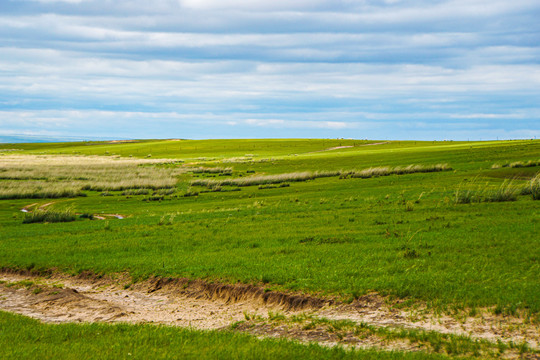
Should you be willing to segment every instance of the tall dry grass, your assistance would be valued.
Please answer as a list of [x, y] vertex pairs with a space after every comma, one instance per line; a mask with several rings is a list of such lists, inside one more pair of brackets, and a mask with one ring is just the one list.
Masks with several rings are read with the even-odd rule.
[[32, 223], [38, 223], [47, 222], [51, 223], [58, 222], [70, 222], [76, 220], [76, 216], [71, 209], [58, 210], [48, 209], [44, 210], [38, 209], [30, 213], [25, 214], [23, 221], [23, 223], [27, 224]]
[[516, 168], [531, 167], [540, 166], [540, 160], [531, 160], [527, 161], [515, 161], [517, 162], [499, 164], [497, 163], [492, 165], [492, 169], [502, 168], [507, 167], [512, 168]]
[[435, 165], [412, 165], [401, 167], [375, 167], [362, 170], [319, 171], [313, 172], [306, 171], [302, 172], [289, 173], [272, 175], [257, 175], [248, 177], [219, 180], [211, 179], [200, 179], [194, 180], [190, 183], [195, 186], [204, 186], [210, 188], [217, 186], [247, 186], [275, 184], [289, 182], [297, 182], [311, 180], [318, 178], [340, 176], [343, 178], [349, 177], [358, 178], [369, 178], [379, 176], [386, 176], [396, 174], [407, 174], [423, 172], [432, 172], [452, 170], [447, 164], [437, 164]]
[[177, 161], [165, 159], [130, 159], [114, 157], [84, 156], [49, 156], [27, 155], [9, 155], [0, 157], [0, 199], [15, 198], [51, 198], [80, 196], [83, 190], [108, 191], [136, 189], [157, 189], [174, 188], [177, 182], [177, 176], [183, 171], [173, 168], [151, 166]]
[[380, 176], [399, 175], [406, 174], [435, 172], [451, 170], [452, 168], [447, 164], [423, 165], [416, 165], [412, 164], [407, 166], [389, 167], [375, 167], [369, 168], [359, 171], [354, 170], [346, 173], [346, 175], [355, 178], [368, 178]]
[[240, 187], [258, 185], [274, 184], [288, 182], [294, 182], [311, 180], [317, 178], [324, 177], [339, 176], [340, 172], [338, 171], [327, 171], [323, 172], [301, 172], [281, 174], [271, 175], [262, 175], [246, 177], [220, 180], [210, 179], [201, 179], [193, 180], [191, 184], [197, 186], [204, 186], [210, 188], [214, 188], [217, 186], [238, 186]]
[[83, 196], [80, 185], [72, 182], [50, 182], [39, 180], [28, 180], [26, 181], [0, 181], [0, 200], [5, 199], [41, 198], [58, 198]]
[[467, 204], [475, 202], [497, 202], [516, 201], [519, 194], [523, 194], [524, 190], [514, 185], [513, 180], [505, 180], [502, 184], [495, 188], [488, 183], [482, 184], [477, 184], [474, 180], [468, 184], [467, 188], [458, 188], [455, 193], [455, 204]]
[[534, 177], [526, 184], [525, 184], [521, 190], [521, 194], [524, 195], [531, 195], [532, 199], [535, 200], [540, 200], [540, 173], [537, 173], [535, 177]]
[[232, 174], [233, 169], [229, 167], [225, 168], [219, 167], [185, 167], [181, 169], [186, 172], [191, 172], [195, 174], [205, 173], [212, 174]]

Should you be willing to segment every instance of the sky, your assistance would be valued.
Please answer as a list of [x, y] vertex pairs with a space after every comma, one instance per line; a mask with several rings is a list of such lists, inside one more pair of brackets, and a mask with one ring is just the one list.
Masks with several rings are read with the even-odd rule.
[[529, 138], [540, 137], [540, 1], [536, 0], [185, 0], [0, 0], [0, 137], [139, 139], [144, 138], [354, 138], [358, 139], [475, 140]]

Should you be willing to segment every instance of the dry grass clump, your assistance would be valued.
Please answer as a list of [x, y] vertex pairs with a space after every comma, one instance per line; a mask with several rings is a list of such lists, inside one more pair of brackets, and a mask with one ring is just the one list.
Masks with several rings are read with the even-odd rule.
[[412, 165], [401, 167], [373, 167], [359, 171], [355, 170], [342, 171], [326, 171], [308, 172], [310, 171], [270, 175], [262, 175], [222, 180], [204, 179], [193, 180], [191, 184], [195, 186], [203, 186], [211, 188], [217, 185], [222, 186], [230, 185], [233, 186], [244, 186], [263, 185], [276, 184], [288, 182], [297, 182], [311, 180], [318, 178], [339, 176], [343, 178], [351, 177], [356, 178], [369, 178], [378, 176], [382, 176], [408, 174], [420, 172], [432, 172], [452, 170], [447, 164], [438, 164], [434, 165]]
[[200, 167], [192, 168], [186, 167], [188, 168], [183, 168], [183, 170], [188, 172], [192, 172], [195, 174], [205, 173], [214, 174], [232, 174], [233, 169], [229, 167], [225, 168], [217, 167], [210, 168], [204, 167]]
[[477, 192], [473, 190], [469, 189], [457, 189], [455, 193], [455, 198], [454, 202], [457, 204], [468, 204], [473, 202], [480, 201]]
[[122, 195], [128, 196], [137, 195], [147, 195], [151, 192], [149, 191], [151, 190], [142, 188], [143, 189], [130, 189], [122, 192]]
[[176, 175], [182, 172], [177, 169], [152, 166], [153, 165], [170, 163], [174, 160], [160, 159], [130, 159], [114, 157], [84, 156], [56, 156], [12, 155], [0, 157], [0, 179], [9, 179], [9, 181], [1, 181], [0, 198], [51, 198], [80, 196], [82, 190], [107, 191], [115, 191], [133, 189], [166, 189], [175, 188], [177, 181]]
[[346, 173], [341, 177], [345, 178], [347, 177], [356, 178], [368, 178], [380, 176], [386, 176], [391, 174], [392, 168], [388, 167], [371, 167], [373, 168], [369, 168], [358, 171], [354, 170]]
[[497, 163], [492, 165], [492, 169], [505, 168], [503, 167], [516, 168], [531, 167], [540, 166], [540, 160], [530, 160], [528, 161], [520, 161], [509, 163], [499, 164]]
[[0, 181], [0, 199], [13, 199], [36, 198], [56, 198], [71, 197], [84, 196], [84, 192], [82, 194], [80, 185], [72, 182], [53, 182], [28, 180], [30, 181]]
[[436, 164], [434, 165], [416, 165], [400, 166], [392, 168], [390, 167], [374, 167], [366, 169], [359, 171], [352, 171], [344, 174], [344, 176], [349, 176], [355, 178], [368, 178], [380, 176], [399, 175], [417, 173], [437, 172], [451, 170], [452, 168], [447, 164]]
[[532, 199], [535, 200], [540, 200], [540, 175], [537, 175], [535, 178], [530, 181], [530, 186]]
[[46, 222], [50, 223], [59, 222], [70, 222], [76, 220], [76, 216], [72, 211], [68, 209], [62, 210], [54, 210], [50, 209], [44, 210], [39, 209], [33, 212], [25, 214], [25, 218], [23, 219], [23, 223], [37, 223]]
[[307, 172], [300, 172], [271, 175], [262, 175], [239, 178], [221, 180], [207, 179], [203, 179], [193, 180], [191, 184], [197, 186], [204, 186], [209, 188], [213, 188], [217, 186], [237, 186], [241, 187], [259, 185], [276, 184], [288, 182], [294, 182], [311, 180], [317, 178], [326, 177], [339, 176], [341, 172], [337, 171]]
[[533, 178], [522, 188], [521, 193], [523, 195], [531, 195], [532, 199], [535, 200], [540, 200], [540, 173], [539, 173]]
[[462, 189], [461, 188], [455, 191], [455, 204], [467, 204], [475, 202], [498, 202], [515, 201], [520, 193], [520, 189], [518, 187], [514, 186], [512, 181], [505, 180], [498, 188], [494, 188], [488, 185], [490, 184], [480, 185], [475, 185], [474, 182], [470, 185], [474, 188]]
[[511, 181], [505, 180], [498, 189], [487, 190], [484, 195], [484, 201], [489, 202], [498, 202], [513, 201], [517, 200], [518, 189], [513, 186]]
[[129, 172], [112, 174], [107, 178], [102, 178], [101, 180], [85, 181], [81, 188], [82, 190], [103, 191], [119, 191], [131, 189], [151, 189], [153, 190], [169, 188], [174, 188], [178, 180], [165, 169], [157, 169], [149, 168], [144, 171]]

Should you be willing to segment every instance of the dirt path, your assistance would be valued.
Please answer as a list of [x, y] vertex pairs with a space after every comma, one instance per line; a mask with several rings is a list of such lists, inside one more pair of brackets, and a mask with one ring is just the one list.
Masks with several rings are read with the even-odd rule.
[[324, 152], [342, 149], [367, 146], [383, 145], [389, 143], [387, 142], [379, 142], [377, 143], [373, 143], [358, 145], [341, 146], [333, 147], [321, 150], [313, 151], [300, 154], [294, 154], [297, 155], [302, 155], [316, 153]]
[[25, 212], [26, 213], [31, 212], [33, 207], [39, 203], [33, 203], [28, 205], [27, 205], [22, 208], [21, 211], [21, 212]]
[[[154, 323], [203, 329], [216, 329], [227, 328], [239, 321], [248, 321], [238, 326], [238, 330], [249, 332], [259, 336], [294, 338], [303, 341], [315, 341], [326, 345], [341, 344], [413, 351], [417, 348], [405, 339], [395, 339], [391, 341], [373, 336], [337, 336], [335, 332], [320, 327], [310, 328], [303, 325], [273, 324], [268, 322], [276, 312], [284, 317], [301, 316], [312, 319], [349, 320], [359, 324], [363, 323], [386, 328], [407, 328], [470, 336], [474, 339], [520, 343], [527, 342], [532, 349], [538, 349], [540, 337], [540, 326], [527, 323], [521, 319], [496, 316], [486, 312], [460, 321], [448, 316], [437, 316], [425, 310], [402, 310], [389, 306], [383, 298], [375, 294], [367, 295], [350, 304], [337, 303], [333, 300], [269, 291], [250, 285], [227, 285], [206, 283], [200, 280], [176, 279], [152, 279], [132, 285], [128, 276], [117, 275], [115, 279], [90, 276], [75, 277], [57, 273], [46, 277], [4, 271], [0, 273], [0, 309], [25, 315], [48, 322], [98, 322]], [[249, 319], [261, 319], [254, 322]]]
[[[124, 289], [125, 285], [108, 280], [72, 278], [65, 276], [55, 276], [47, 279], [45, 278], [5, 273], [1, 273], [0, 280], [8, 282], [0, 285], [0, 309], [18, 313], [49, 322], [92, 322], [97, 321], [139, 323], [155, 323], [204, 329], [217, 329], [225, 327], [236, 321], [243, 320], [245, 312], [267, 316], [268, 309], [248, 301], [229, 304], [225, 301], [219, 301], [186, 294], [171, 294], [171, 289], [156, 289], [155, 285], [147, 283], [137, 285], [135, 289]], [[12, 283], [31, 281], [35, 284], [27, 288], [25, 285], [8, 286]], [[36, 288], [43, 289], [39, 293], [35, 293]]]

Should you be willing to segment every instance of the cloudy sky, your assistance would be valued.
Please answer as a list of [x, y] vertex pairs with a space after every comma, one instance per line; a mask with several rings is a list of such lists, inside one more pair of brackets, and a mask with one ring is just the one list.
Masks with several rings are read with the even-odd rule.
[[299, 137], [394, 139], [492, 139], [540, 137], [540, 0], [203, 0], [0, 0], [0, 136], [21, 135], [108, 138], [242, 138]]

